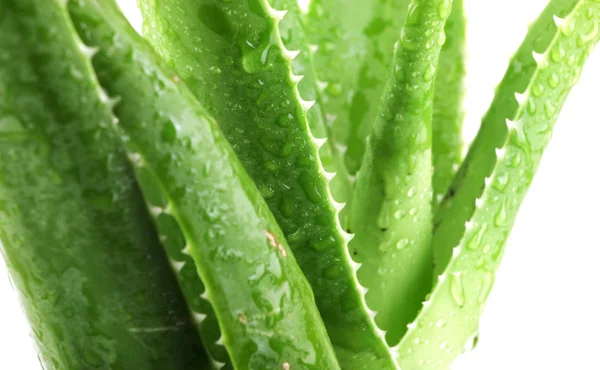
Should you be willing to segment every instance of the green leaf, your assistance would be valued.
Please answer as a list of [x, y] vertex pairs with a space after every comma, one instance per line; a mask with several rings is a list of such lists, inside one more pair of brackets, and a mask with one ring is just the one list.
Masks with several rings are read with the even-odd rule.
[[198, 336], [190, 322], [190, 316], [170, 269], [119, 139], [112, 127], [113, 116], [104, 95], [95, 80], [89, 59], [90, 51], [79, 40], [66, 14], [63, 1], [51, 0], [0, 1], [0, 227], [1, 251], [32, 327], [32, 333], [42, 366], [47, 369], [208, 369], [208, 363]]
[[[196, 321], [211, 320], [205, 311], [196, 311], [193, 302], [200, 297], [211, 303], [223, 336], [217, 342], [226, 348], [234, 369], [339, 369], [334, 352], [314, 302], [310, 286], [302, 274], [271, 212], [214, 121], [175, 74], [128, 25], [126, 20], [118, 14], [115, 3], [97, 0], [84, 0], [70, 4], [69, 8], [84, 41], [100, 49], [93, 61], [101, 84], [111, 96], [119, 96], [120, 100], [115, 109], [131, 161], [137, 172], [146, 171], [154, 181], [152, 185], [164, 194], [165, 204], [150, 204], [159, 224], [161, 217], [171, 217], [171, 229], [162, 228], [164, 240], [182, 236], [184, 241], [178, 248], [166, 248], [177, 276], [184, 281], [196, 271], [205, 286], [205, 292], [185, 290]], [[193, 270], [186, 256], [191, 256], [196, 266]], [[220, 18], [211, 13], [211, 21]]]
[[[493, 168], [489, 173], [483, 193], [476, 202], [477, 206], [473, 215], [466, 225], [466, 231], [454, 250], [452, 259], [445, 272], [441, 275], [434, 291], [398, 348], [400, 355], [399, 364], [405, 369], [432, 369], [447, 368], [462, 351], [465, 343], [477, 331], [478, 321], [494, 281], [495, 274], [518, 209], [532, 180], [551, 135], [552, 128], [570, 90], [578, 80], [583, 64], [599, 40], [600, 1], [580, 0], [564, 19], [559, 18], [560, 28], [553, 27], [550, 45], [543, 53], [536, 56], [537, 64], [517, 106], [514, 120], [510, 122], [504, 144], [496, 152]], [[547, 9], [564, 10], [565, 3], [552, 2]]]
[[366, 146], [366, 138], [376, 117], [393, 58], [393, 48], [406, 15], [408, 0], [311, 0], [309, 9], [304, 17], [308, 37], [311, 43], [318, 48], [314, 56], [314, 65], [316, 74], [320, 81], [327, 84], [324, 96], [324, 108], [331, 118], [329, 123], [335, 133], [337, 142], [347, 148], [345, 155], [345, 163], [350, 174], [356, 174], [363, 158]]
[[297, 0], [273, 0], [270, 5], [276, 9], [287, 10], [286, 16], [279, 23], [279, 30], [284, 46], [289, 50], [294, 50], [299, 54], [292, 62], [292, 70], [295, 75], [303, 77], [297, 85], [299, 93], [303, 100], [316, 102], [306, 114], [312, 134], [316, 137], [328, 139], [318, 152], [324, 169], [336, 176], [329, 182], [333, 199], [346, 205], [340, 214], [341, 223], [345, 227], [345, 219], [350, 207], [353, 191], [353, 177], [348, 173], [344, 160], [345, 146], [341, 145], [337, 137], [333, 125], [334, 115], [328, 111], [327, 103], [331, 94], [336, 94], [338, 86], [328, 84], [319, 80], [315, 67], [315, 58], [319, 52], [318, 48], [310, 43], [307, 33], [307, 26]]
[[358, 175], [353, 209], [351, 230], [356, 234], [350, 245], [351, 255], [362, 265], [358, 272], [359, 281], [369, 290], [366, 297], [368, 305], [377, 312], [377, 325], [387, 331], [388, 344], [398, 343], [408, 324], [414, 319], [432, 284], [431, 249], [432, 216], [431, 207], [432, 172], [431, 155], [431, 131], [434, 85], [439, 54], [444, 40], [444, 24], [450, 13], [451, 1], [414, 0], [409, 4], [409, 15], [400, 37], [395, 57], [395, 66], [386, 90], [379, 115], [373, 126], [362, 167]]
[[464, 117], [463, 106], [466, 60], [466, 20], [464, 10], [464, 0], [454, 0], [452, 12], [447, 21], [445, 27], [446, 40], [440, 54], [435, 86], [432, 132], [433, 180], [433, 204], [435, 209], [448, 190], [456, 172], [455, 168], [462, 162], [462, 126]]
[[300, 98], [294, 77], [291, 73], [291, 55], [283, 46], [278, 27], [283, 12], [274, 10], [263, 0], [225, 2], [218, 0], [150, 0], [141, 2], [146, 33], [155, 47], [170, 63], [218, 122], [242, 163], [258, 187], [282, 229], [302, 270], [313, 288], [316, 302], [342, 367], [356, 369], [395, 368], [392, 357], [371, 317], [356, 279], [354, 267], [347, 248], [348, 235], [341, 229], [338, 219], [340, 206], [332, 199], [328, 185], [328, 179], [319, 160], [318, 148], [321, 144], [311, 134], [305, 115], [309, 105]]
[[553, 19], [554, 15], [564, 17], [576, 5], [577, 0], [551, 1], [538, 20], [531, 27], [524, 41], [514, 56], [502, 81], [496, 91], [495, 98], [483, 119], [481, 127], [444, 200], [437, 210], [434, 219], [434, 228], [433, 247], [435, 266], [435, 277], [443, 272], [452, 256], [452, 250], [459, 242], [464, 232], [464, 224], [473, 214], [475, 207], [475, 199], [480, 196], [484, 188], [484, 180], [491, 172], [496, 161], [494, 149], [503, 146], [507, 134], [506, 119], [515, 120], [518, 107], [514, 92], [525, 91], [537, 69], [537, 64], [532, 55], [533, 51], [542, 52], [547, 49], [556, 32], [556, 27]]

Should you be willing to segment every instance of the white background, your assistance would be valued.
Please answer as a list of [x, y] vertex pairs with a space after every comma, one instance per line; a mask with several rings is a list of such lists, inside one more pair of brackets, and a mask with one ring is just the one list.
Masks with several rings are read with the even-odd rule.
[[[600, 302], [598, 295], [600, 250], [599, 221], [597, 211], [600, 207], [598, 166], [600, 129], [599, 105], [600, 87], [600, 50], [589, 61], [580, 83], [573, 91], [560, 119], [551, 143], [521, 211], [508, 245], [507, 252], [481, 322], [479, 346], [474, 351], [461, 357], [454, 366], [454, 370], [554, 369], [600, 370]], [[480, 119], [491, 101], [496, 84], [500, 81], [510, 57], [522, 40], [527, 26], [545, 6], [547, 0], [510, 0], [494, 1], [466, 0], [469, 17], [469, 41], [468, 90], [465, 106], [467, 113], [465, 139], [470, 140], [476, 132]], [[7, 277], [4, 265], [0, 262], [0, 370], [38, 370], [39, 366], [28, 335], [28, 328]], [[133, 14], [133, 23], [139, 23], [134, 0], [121, 0], [128, 13]]]

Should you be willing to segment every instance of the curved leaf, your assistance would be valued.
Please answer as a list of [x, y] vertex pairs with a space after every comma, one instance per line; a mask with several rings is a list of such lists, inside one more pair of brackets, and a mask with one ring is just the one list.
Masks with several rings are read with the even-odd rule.
[[[115, 4], [98, 0], [82, 0], [69, 6], [84, 41], [100, 49], [93, 60], [100, 82], [110, 95], [121, 97], [115, 109], [121, 131], [139, 180], [146, 181], [145, 193], [159, 224], [161, 217], [171, 217], [171, 228], [162, 230], [166, 241], [180, 235], [186, 243], [166, 249], [176, 272], [183, 282], [195, 272], [186, 256], [191, 256], [197, 272], [205, 286], [205, 292], [185, 290], [195, 318], [202, 323], [208, 312], [195, 310], [194, 301], [201, 297], [211, 303], [223, 336], [217, 342], [226, 348], [234, 369], [339, 369], [330, 341], [314, 302], [310, 287], [297, 265], [277, 224], [260, 194], [244, 170], [216, 124], [179, 79], [153, 52], [150, 47], [127, 25], [127, 21], [119, 15]], [[164, 198], [150, 196], [152, 188]]]
[[319, 80], [326, 84], [323, 105], [330, 117], [328, 122], [336, 136], [336, 140], [346, 148], [345, 163], [350, 174], [356, 174], [361, 164], [366, 149], [366, 138], [377, 115], [389, 71], [392, 66], [394, 45], [406, 16], [408, 0], [311, 0], [304, 18], [308, 37], [311, 43], [318, 48], [314, 56], [314, 67]]
[[113, 118], [106, 100], [95, 81], [89, 60], [90, 51], [80, 42], [66, 14], [63, 1], [51, 0], [0, 1], [0, 240], [0, 248], [33, 330], [32, 334], [42, 366], [46, 369], [146, 369], [177, 370], [208, 369], [208, 363], [182, 296], [170, 269], [119, 139], [110, 125]]
[[465, 78], [466, 56], [466, 20], [464, 10], [464, 0], [454, 0], [452, 12], [447, 21], [445, 27], [446, 40], [440, 54], [435, 84], [434, 105], [432, 125], [433, 188], [433, 204], [435, 209], [447, 192], [454, 177], [456, 170], [462, 159], [462, 127], [464, 116], [462, 102], [463, 104]]
[[414, 319], [422, 302], [431, 288], [432, 268], [431, 238], [432, 224], [431, 202], [432, 188], [431, 143], [431, 127], [433, 104], [434, 82], [440, 50], [444, 40], [444, 24], [450, 13], [451, 1], [414, 0], [409, 4], [409, 14], [398, 44], [395, 59], [396, 65], [385, 93], [380, 113], [374, 124], [361, 170], [358, 175], [350, 229], [356, 234], [350, 245], [351, 255], [362, 265], [358, 272], [359, 281], [368, 289], [367, 304], [378, 313], [377, 322], [380, 327], [388, 331], [387, 336], [388, 343], [397, 343], [406, 329], [406, 325]]
[[348, 235], [341, 229], [338, 219], [340, 206], [331, 197], [327, 177], [318, 158], [319, 143], [311, 134], [305, 113], [310, 106], [299, 97], [297, 81], [291, 73], [291, 55], [282, 44], [277, 24], [285, 12], [273, 10], [265, 0], [255, 0], [226, 2], [218, 0], [149, 0], [140, 2], [145, 18], [145, 30], [157, 50], [166, 58], [219, 123], [237, 155], [265, 198], [284, 233], [297, 260], [313, 289], [316, 302], [342, 367], [355, 369], [394, 368], [394, 361], [372, 319], [364, 301], [347, 248]]
[[434, 216], [434, 229], [433, 246], [435, 270], [435, 277], [443, 272], [451, 258], [453, 249], [458, 243], [464, 232], [464, 224], [473, 214], [475, 207], [475, 199], [480, 196], [484, 188], [484, 179], [490, 174], [495, 163], [494, 149], [499, 148], [505, 143], [507, 133], [506, 119], [515, 120], [518, 107], [514, 92], [525, 91], [538, 66], [532, 55], [533, 52], [542, 52], [547, 49], [556, 31], [553, 16], [564, 17], [575, 5], [578, 0], [563, 0], [561, 1], [551, 1], [539, 18], [531, 27], [523, 43], [515, 54], [505, 75], [496, 92], [495, 98], [483, 119], [481, 127], [445, 198]]
[[[403, 369], [432, 369], [447, 368], [462, 351], [464, 345], [477, 329], [478, 321], [493, 283], [496, 270], [501, 259], [506, 242], [521, 202], [524, 197], [550, 138], [553, 126], [569, 92], [579, 78], [583, 64], [599, 40], [600, 1], [579, 0], [570, 14], [563, 19], [558, 18], [562, 26], [554, 29], [553, 39], [545, 52], [536, 56], [538, 65], [519, 102], [514, 121], [510, 121], [507, 138], [501, 148], [496, 151], [497, 160], [487, 180], [484, 192], [476, 202], [477, 206], [473, 216], [466, 225], [466, 231], [454, 250], [452, 259], [428, 301], [399, 346], [400, 357], [399, 362]], [[421, 342], [416, 338], [428, 338]]]
[[280, 21], [278, 26], [283, 42], [287, 50], [296, 50], [299, 54], [292, 62], [292, 70], [295, 75], [303, 77], [297, 86], [299, 93], [303, 100], [316, 102], [306, 115], [311, 131], [315, 137], [322, 137], [327, 139], [326, 143], [319, 149], [319, 156], [326, 171], [335, 174], [330, 183], [331, 192], [334, 199], [346, 205], [340, 214], [341, 223], [345, 228], [345, 220], [350, 208], [353, 190], [353, 177], [347, 171], [344, 159], [345, 146], [341, 144], [332, 125], [335, 115], [329, 112], [327, 104], [330, 98], [331, 90], [337, 88], [319, 80], [317, 75], [315, 59], [320, 52], [318, 48], [310, 44], [307, 33], [308, 26], [300, 8], [297, 0], [271, 0], [271, 7], [287, 11], [286, 16]]

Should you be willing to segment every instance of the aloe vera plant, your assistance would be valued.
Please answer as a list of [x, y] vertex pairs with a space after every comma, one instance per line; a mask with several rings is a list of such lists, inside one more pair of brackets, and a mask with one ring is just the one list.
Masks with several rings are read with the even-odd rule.
[[532, 27], [512, 61], [466, 158], [461, 160], [462, 93], [464, 80], [466, 18], [462, 0], [391, 0], [311, 1], [308, 5], [292, 0], [140, 0], [146, 40], [132, 29], [113, 0], [0, 0], [0, 234], [2, 252], [31, 323], [42, 366], [49, 369], [447, 369], [473, 338], [516, 214], [548, 143], [554, 123], [588, 56], [600, 38], [600, 0], [552, 0]]
[[48, 368], [203, 368], [205, 357], [199, 337], [190, 323], [188, 310], [167, 262], [120, 143], [111, 126], [113, 119], [108, 102], [95, 81], [89, 60], [90, 50], [77, 39], [65, 9], [56, 2], [38, 1], [2, 2], [3, 15], [0, 26], [0, 232], [2, 252], [29, 318], [41, 362]]

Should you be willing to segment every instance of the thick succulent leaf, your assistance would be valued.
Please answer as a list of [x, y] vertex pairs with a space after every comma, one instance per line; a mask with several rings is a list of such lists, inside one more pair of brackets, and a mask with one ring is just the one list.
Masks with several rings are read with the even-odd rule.
[[463, 145], [462, 136], [462, 128], [464, 117], [463, 110], [466, 58], [466, 20], [464, 6], [464, 0], [454, 0], [452, 12], [447, 21], [445, 27], [446, 40], [440, 54], [435, 85], [434, 105], [432, 131], [433, 183], [433, 204], [435, 209], [447, 192], [454, 177], [457, 168], [461, 162]]
[[330, 187], [333, 198], [338, 202], [343, 202], [345, 206], [341, 213], [341, 221], [343, 226], [352, 198], [353, 178], [347, 171], [344, 161], [345, 146], [341, 145], [331, 124], [334, 115], [328, 112], [327, 103], [329, 99], [330, 89], [335, 88], [320, 80], [316, 73], [315, 66], [315, 56], [320, 50], [310, 43], [302, 11], [297, 0], [271, 0], [271, 6], [276, 9], [287, 11], [286, 15], [279, 23], [279, 30], [284, 46], [288, 49], [300, 54], [292, 61], [292, 70], [295, 75], [303, 77], [298, 84], [298, 90], [303, 100], [316, 102], [306, 115], [312, 134], [316, 137], [327, 139], [326, 143], [320, 148], [319, 153], [325, 171], [335, 174], [334, 178], [330, 181]]
[[[171, 217], [171, 226], [163, 236], [167, 241], [174, 236], [183, 238], [186, 243], [167, 250], [175, 271], [184, 281], [193, 271], [184, 255], [190, 255], [206, 289], [187, 297], [191, 302], [201, 297], [212, 304], [223, 335], [219, 341], [227, 350], [235, 369], [339, 369], [330, 341], [314, 301], [310, 286], [302, 274], [271, 212], [213, 120], [179, 79], [121, 17], [112, 1], [82, 0], [70, 4], [69, 8], [84, 41], [99, 50], [93, 61], [101, 84], [110, 95], [120, 97], [115, 110], [128, 152], [140, 180], [145, 182], [144, 191], [160, 224], [160, 217]], [[192, 312], [199, 322], [205, 318], [206, 312]], [[152, 190], [163, 198], [151, 196]]]
[[346, 147], [345, 162], [349, 173], [354, 174], [359, 170], [366, 146], [366, 138], [376, 117], [393, 58], [393, 46], [406, 16], [408, 0], [311, 0], [304, 21], [310, 42], [318, 48], [314, 56], [314, 67], [319, 80], [326, 84], [324, 92], [324, 107], [329, 116], [328, 122], [336, 136], [336, 141]]
[[380, 328], [388, 331], [387, 336], [388, 343], [396, 344], [406, 329], [406, 325], [414, 319], [432, 284], [431, 249], [432, 217], [432, 159], [431, 140], [434, 85], [439, 54], [444, 40], [444, 24], [451, 11], [451, 0], [413, 0], [409, 6], [409, 14], [398, 43], [395, 58], [395, 65], [383, 99], [381, 109], [369, 138], [365, 157], [358, 175], [351, 220], [351, 230], [356, 236], [350, 243], [351, 255], [362, 265], [358, 272], [359, 282], [369, 289], [366, 297], [368, 306], [378, 313], [376, 321]]
[[284, 12], [274, 10], [263, 0], [225, 2], [218, 0], [150, 0], [141, 2], [145, 20], [145, 30], [154, 45], [173, 66], [199, 99], [215, 117], [244, 166], [265, 198], [283, 231], [299, 264], [314, 289], [315, 298], [342, 367], [356, 369], [382, 369], [395, 367], [392, 357], [366, 306], [347, 247], [348, 235], [341, 229], [338, 219], [339, 205], [331, 197], [327, 178], [318, 156], [318, 143], [311, 134], [306, 117], [309, 105], [300, 98], [295, 79], [291, 74], [291, 59], [280, 38], [278, 23]]
[[546, 51], [536, 57], [538, 65], [529, 84], [522, 92], [523, 99], [519, 99], [514, 122], [509, 121], [508, 135], [500, 149], [496, 151], [497, 160], [486, 181], [486, 186], [472, 217], [466, 225], [466, 231], [454, 251], [454, 255], [445, 273], [441, 275], [434, 291], [399, 346], [400, 357], [399, 362], [403, 369], [434, 369], [447, 368], [456, 356], [462, 352], [463, 346], [477, 329], [478, 321], [494, 280], [495, 272], [501, 259], [505, 243], [515, 219], [517, 211], [540, 161], [558, 114], [572, 86], [578, 81], [582, 66], [600, 38], [600, 1], [580, 0], [570, 14], [563, 19], [558, 18], [561, 27], [554, 29], [552, 41]]
[[556, 27], [553, 17], [556, 15], [560, 17], [566, 16], [578, 0], [562, 0], [560, 1], [551, 1], [539, 18], [531, 27], [524, 41], [514, 56], [504, 77], [497, 89], [495, 97], [488, 112], [483, 118], [481, 128], [443, 201], [434, 215], [434, 229], [433, 246], [435, 270], [434, 277], [443, 272], [451, 258], [453, 249], [459, 242], [464, 232], [464, 224], [473, 214], [475, 207], [475, 199], [481, 195], [484, 188], [484, 180], [491, 172], [496, 160], [494, 149], [503, 146], [507, 136], [506, 119], [514, 120], [518, 109], [515, 93], [525, 91], [537, 69], [537, 64], [533, 56], [533, 52], [542, 52], [547, 49], [556, 31]]
[[0, 248], [31, 325], [41, 364], [46, 369], [209, 369], [199, 337], [191, 324], [190, 316], [170, 268], [118, 137], [113, 129], [110, 109], [94, 78], [88, 57], [90, 51], [81, 44], [66, 14], [63, 0], [0, 0], [0, 240]]

